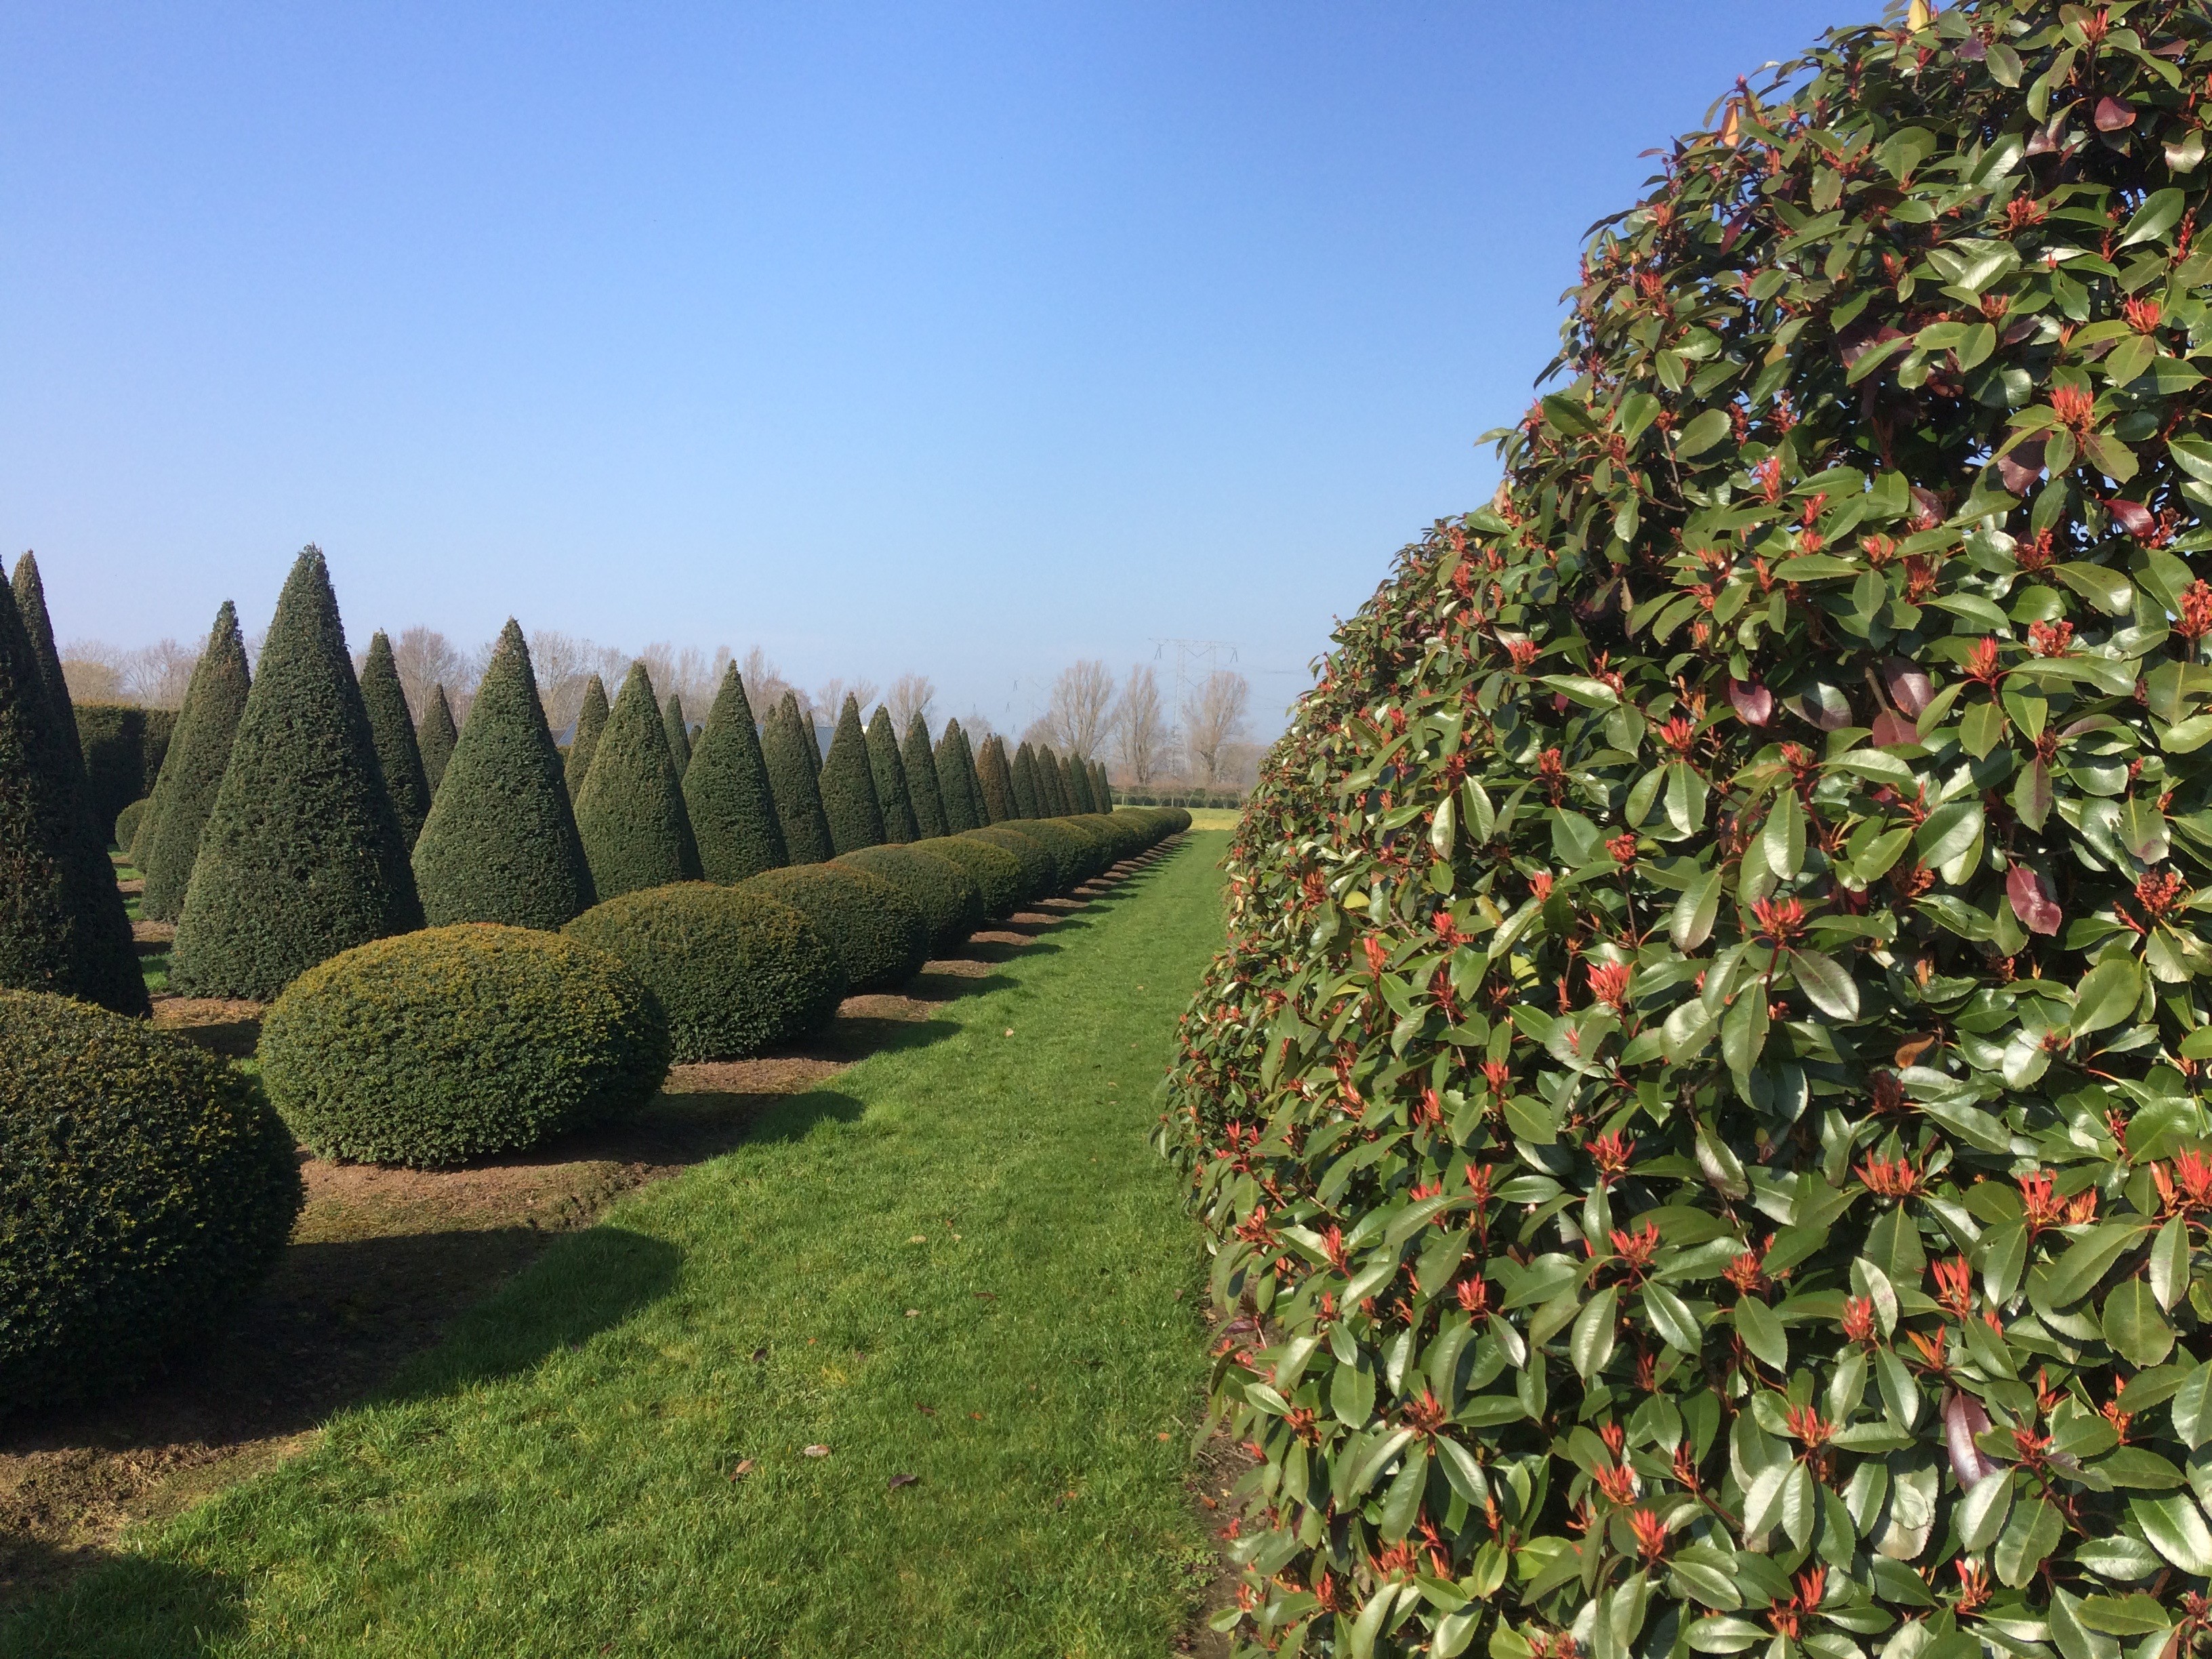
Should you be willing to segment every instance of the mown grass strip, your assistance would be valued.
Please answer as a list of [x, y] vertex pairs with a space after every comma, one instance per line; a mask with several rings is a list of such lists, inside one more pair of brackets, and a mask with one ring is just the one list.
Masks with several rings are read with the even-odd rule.
[[1050, 931], [975, 994], [816, 1091], [781, 1104], [738, 1152], [620, 1203], [599, 1226], [561, 1243], [405, 1374], [388, 1401], [341, 1416], [316, 1450], [186, 1515], [123, 1558], [0, 1623], [0, 1654], [434, 1654], [1122, 1656], [1165, 1651], [1211, 1559], [1187, 1504], [1188, 1425], [1206, 1365], [1196, 1244], [1172, 1177], [1145, 1145], [1176, 1016], [1220, 935], [1217, 834], [1196, 834], [1173, 856]]

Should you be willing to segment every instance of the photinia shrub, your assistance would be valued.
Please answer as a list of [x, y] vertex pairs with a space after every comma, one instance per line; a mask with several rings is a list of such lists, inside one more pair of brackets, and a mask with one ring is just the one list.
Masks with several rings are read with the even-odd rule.
[[1650, 195], [1589, 243], [1551, 391], [1500, 441], [1507, 477], [1491, 506], [1434, 528], [1351, 623], [1266, 766], [1231, 852], [1230, 941], [1186, 1019], [1163, 1129], [1210, 1231], [1222, 1327], [1215, 1404], [1256, 1459], [1235, 1534], [1239, 1653], [1595, 1655], [2178, 1659], [2204, 1635], [2212, 1553], [2212, 1180], [2202, 1085], [2212, 1048], [2212, 587], [2200, 575], [2212, 495], [2212, 249], [2201, 248], [2212, 19], [2185, 4], [1915, 3], [1894, 27], [1844, 29], [1669, 151]]

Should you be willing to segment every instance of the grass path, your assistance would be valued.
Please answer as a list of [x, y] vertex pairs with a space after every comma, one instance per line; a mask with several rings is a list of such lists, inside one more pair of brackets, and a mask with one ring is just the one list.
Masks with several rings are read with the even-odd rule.
[[1188, 1508], [1188, 1425], [1206, 1364], [1197, 1245], [1171, 1176], [1145, 1146], [1176, 1017], [1220, 935], [1217, 834], [1194, 834], [1176, 854], [1068, 920], [905, 1042], [779, 1106], [738, 1151], [618, 1204], [599, 1226], [563, 1240], [404, 1374], [387, 1401], [337, 1418], [315, 1451], [199, 1507], [71, 1589], [0, 1622], [0, 1654], [820, 1656], [1158, 1656], [1166, 1651], [1212, 1559]]

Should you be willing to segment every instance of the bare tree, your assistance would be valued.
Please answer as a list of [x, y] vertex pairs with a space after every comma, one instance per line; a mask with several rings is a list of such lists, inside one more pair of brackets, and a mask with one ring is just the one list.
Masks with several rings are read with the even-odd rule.
[[997, 729], [988, 717], [979, 710], [971, 709], [970, 714], [961, 718], [961, 725], [971, 749], [979, 750], [984, 742], [995, 734]]
[[887, 707], [896, 732], [903, 736], [914, 716], [919, 713], [926, 721], [937, 694], [933, 684], [925, 674], [903, 673], [893, 683], [887, 696]]
[[1054, 683], [1048, 710], [1040, 720], [1047, 740], [1062, 756], [1088, 757], [1098, 753], [1110, 731], [1115, 689], [1110, 673], [1103, 661], [1086, 659], [1076, 662], [1060, 674]]
[[720, 682], [713, 668], [728, 662], [726, 648], [712, 660], [696, 647], [678, 647], [665, 642], [654, 642], [638, 653], [663, 701], [672, 694], [678, 696], [687, 714], [697, 719], [710, 706]]
[[[840, 717], [846, 697], [850, 696], [856, 699], [863, 710], [871, 708], [878, 696], [876, 683], [864, 678], [849, 682], [842, 677], [834, 677], [822, 684], [811, 696], [811, 711], [818, 725], [833, 727]], [[807, 701], [806, 694], [801, 693], [802, 702]]]
[[72, 702], [110, 702], [123, 700], [122, 653], [98, 641], [74, 641], [60, 653], [64, 679]]
[[1133, 665], [1113, 714], [1117, 757], [1132, 782], [1146, 785], [1164, 769], [1170, 738], [1154, 671], [1150, 665]]
[[419, 723], [434, 688], [441, 684], [446, 688], [449, 706], [472, 690], [476, 677], [468, 655], [441, 632], [421, 624], [404, 629], [392, 641], [394, 664], [411, 714]]
[[198, 654], [173, 638], [133, 650], [118, 647], [99, 641], [74, 641], [60, 650], [65, 680], [74, 702], [118, 702], [148, 707], [177, 708], [182, 704]]
[[599, 672], [611, 697], [617, 693], [630, 659], [618, 649], [599, 646], [588, 640], [548, 629], [531, 634], [527, 642], [540, 697], [550, 726], [557, 733], [572, 726], [580, 713], [589, 675]]
[[1245, 725], [1249, 697], [1249, 683], [1241, 673], [1218, 669], [1204, 682], [1194, 701], [1182, 710], [1186, 743], [1192, 758], [1202, 770], [1204, 783], [1212, 787], [1220, 773], [1226, 747], [1242, 734]]

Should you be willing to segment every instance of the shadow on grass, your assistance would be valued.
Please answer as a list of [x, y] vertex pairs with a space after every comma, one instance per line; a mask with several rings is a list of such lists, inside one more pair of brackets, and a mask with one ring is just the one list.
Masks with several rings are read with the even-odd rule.
[[[199, 1659], [216, 1644], [242, 1632], [246, 1625], [242, 1594], [234, 1580], [191, 1564], [147, 1556], [111, 1556], [75, 1578], [70, 1588], [0, 1615], [0, 1659]], [[35, 1565], [55, 1577], [81, 1569], [81, 1563], [58, 1559]], [[57, 1558], [68, 1554], [32, 1543], [27, 1548]]]

